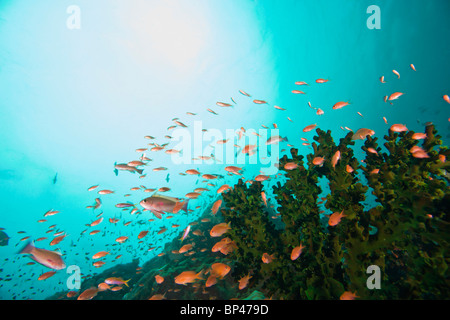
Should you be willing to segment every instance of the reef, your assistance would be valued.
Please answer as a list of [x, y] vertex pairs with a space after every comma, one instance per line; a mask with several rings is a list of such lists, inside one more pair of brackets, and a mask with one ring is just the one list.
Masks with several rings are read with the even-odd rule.
[[[230, 238], [236, 242], [238, 249], [232, 252], [229, 258], [234, 260], [233, 277], [240, 278], [252, 270], [253, 276], [251, 285], [258, 286], [265, 295], [278, 299], [338, 299], [346, 290], [355, 293], [360, 299], [447, 299], [450, 295], [448, 259], [450, 198], [448, 173], [450, 150], [442, 146], [442, 142], [433, 125], [428, 125], [425, 130], [427, 137], [423, 140], [422, 147], [429, 157], [423, 158], [413, 157], [410, 150], [420, 142], [412, 138], [412, 131], [398, 133], [391, 131], [384, 137], [386, 153], [377, 144], [378, 139], [367, 136], [362, 147], [367, 156], [359, 163], [350, 147], [356, 144], [350, 132], [335, 145], [330, 133], [318, 129], [312, 145], [314, 152], [306, 157], [306, 168], [304, 158], [295, 148], [290, 150], [291, 157], [284, 156], [280, 159], [279, 168], [284, 171], [287, 181], [283, 184], [279, 181], [273, 188], [280, 218], [285, 226], [278, 228], [270, 218], [261, 195], [263, 183], [255, 181], [249, 185], [240, 180], [234, 188], [223, 195], [225, 206], [221, 211], [225, 221], [231, 223]], [[369, 289], [367, 268], [373, 265], [378, 266], [381, 274], [380, 289]], [[329, 218], [323, 215], [341, 211], [345, 215], [337, 225], [331, 226], [327, 224]], [[369, 209], [366, 202], [366, 194], [370, 189], [378, 204]], [[305, 247], [299, 258], [294, 261], [290, 257], [292, 250], [301, 244]], [[329, 191], [322, 203], [318, 199], [322, 192], [324, 179], [328, 181]], [[341, 158], [334, 167], [330, 161], [339, 149]], [[273, 256], [273, 262], [264, 263], [261, 256], [265, 253]], [[322, 157], [327, 160], [320, 166], [313, 163], [315, 157]], [[298, 167], [292, 170], [285, 169], [285, 164], [293, 161]], [[326, 209], [320, 210], [320, 204]]]
[[[211, 202], [199, 219], [191, 224], [191, 231], [183, 243], [179, 239], [182, 234], [164, 247], [163, 253], [138, 267], [138, 261], [125, 265], [119, 265], [83, 281], [81, 291], [97, 284], [112, 276], [130, 280], [130, 286], [115, 292], [107, 291], [99, 292], [93, 299], [127, 299], [146, 300], [150, 298], [177, 299], [338, 299], [346, 292], [352, 292], [359, 299], [449, 299], [450, 289], [448, 263], [450, 197], [448, 176], [450, 150], [444, 146], [433, 125], [425, 127], [425, 140], [412, 139], [414, 132], [389, 132], [384, 137], [385, 152], [378, 144], [378, 138], [369, 136], [362, 141], [353, 140], [351, 131], [336, 144], [330, 133], [317, 128], [312, 145], [313, 153], [303, 157], [294, 147], [279, 160], [279, 169], [284, 178], [274, 180], [271, 191], [264, 182], [239, 180], [232, 188], [219, 195], [223, 202], [218, 212], [213, 215]], [[205, 285], [211, 265], [217, 261], [231, 266], [231, 272], [211, 286]], [[202, 273], [202, 278], [186, 285], [175, 284], [174, 278], [186, 270]], [[210, 237], [210, 229], [222, 222], [229, 223], [230, 229], [220, 237]], [[234, 244], [231, 251], [213, 252], [212, 248], [225, 237]], [[370, 287], [372, 266], [379, 268], [379, 287]], [[352, 147], [361, 142], [365, 158], [358, 161]], [[252, 276], [244, 289], [238, 289], [238, 281], [246, 275]], [[304, 247], [298, 259], [291, 260], [292, 250], [300, 245]], [[335, 224], [329, 224], [331, 214], [341, 212], [344, 216]], [[419, 143], [426, 157], [416, 157], [411, 153]], [[193, 248], [181, 254], [178, 250], [188, 242]], [[262, 258], [265, 253], [273, 259], [268, 264]], [[155, 275], [163, 276], [164, 282], [157, 284]], [[336, 163], [332, 161], [338, 150], [341, 156]], [[319, 157], [326, 160], [318, 164], [314, 159]], [[64, 298], [65, 292], [51, 298]], [[367, 199], [370, 194], [374, 201]]]

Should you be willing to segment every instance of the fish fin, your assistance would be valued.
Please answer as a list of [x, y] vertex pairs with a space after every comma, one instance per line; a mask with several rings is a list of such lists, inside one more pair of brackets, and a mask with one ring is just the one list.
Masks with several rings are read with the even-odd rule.
[[136, 171], [140, 174], [142, 174], [144, 169], [136, 169]]
[[151, 211], [158, 219], [162, 219], [161, 212], [157, 211]]
[[25, 246], [17, 253], [20, 254], [30, 254], [35, 247], [34, 244], [35, 243], [31, 240], [29, 240]]
[[114, 169], [114, 172], [117, 177], [118, 175], [118, 169]]

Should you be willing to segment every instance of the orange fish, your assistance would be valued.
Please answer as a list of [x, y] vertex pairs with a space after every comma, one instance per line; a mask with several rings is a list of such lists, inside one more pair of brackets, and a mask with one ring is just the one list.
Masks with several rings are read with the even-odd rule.
[[391, 71], [398, 76], [398, 80], [400, 77], [400, 73], [399, 75], [398, 71], [394, 70]]
[[384, 76], [381, 76], [380, 79], [381, 84], [382, 83], [386, 83], [384, 80]]
[[119, 237], [115, 240], [115, 241], [119, 243], [123, 243], [129, 238], [126, 236], [121, 236]]
[[110, 285], [107, 284], [103, 282], [101, 283], [97, 286], [100, 292], [101, 291], [105, 291], [109, 289], [110, 289]]
[[426, 139], [427, 135], [426, 133], [415, 133], [412, 135], [412, 139], [420, 140], [421, 139]]
[[92, 256], [92, 259], [98, 259], [103, 257], [109, 254], [110, 253], [105, 251], [101, 251], [97, 253]]
[[261, 194], [261, 196], [266, 207], [267, 207], [267, 200], [266, 195], [264, 191], [262, 191]]
[[390, 128], [391, 131], [396, 132], [403, 132], [408, 130], [406, 126], [402, 124], [393, 124]]
[[194, 282], [198, 279], [203, 280], [202, 276], [203, 272], [203, 270], [201, 270], [201, 271], [197, 273], [193, 271], [185, 271], [175, 277], [174, 281], [176, 284], [180, 284], [185, 285], [189, 283], [193, 283]]
[[317, 125], [316, 124], [312, 124], [307, 126], [303, 129], [303, 132], [308, 132], [314, 129]]
[[375, 131], [371, 130], [372, 129], [361, 128], [354, 133], [352, 137], [352, 140], [356, 140], [361, 139], [361, 140], [365, 139], [369, 134], [371, 136], [375, 134]]
[[141, 231], [138, 236], [138, 239], [141, 239], [145, 237], [148, 233], [148, 231]]
[[306, 94], [302, 91], [298, 90], [292, 90], [292, 93], [297, 94]]
[[449, 95], [444, 95], [443, 98], [446, 102], [450, 104], [450, 99]]
[[243, 277], [238, 281], [239, 285], [239, 290], [241, 290], [248, 286], [249, 281], [252, 277], [251, 275], [250, 277], [250, 272], [249, 274]]
[[323, 115], [324, 113], [324, 111], [322, 109], [318, 108], [316, 112], [317, 115]]
[[180, 248], [178, 252], [180, 253], [184, 253], [188, 251], [192, 248], [192, 244], [187, 244], [185, 245], [184, 245]]
[[231, 229], [230, 226], [230, 222], [228, 223], [221, 223], [214, 226], [210, 231], [210, 236], [213, 237], [219, 237], [226, 233]]
[[322, 79], [320, 78], [316, 80], [316, 83], [325, 83], [329, 81], [328, 79]]
[[208, 278], [205, 284], [205, 287], [210, 287], [216, 284], [217, 282], [217, 277], [211, 274]]
[[220, 194], [224, 192], [226, 190], [231, 189], [231, 187], [227, 184], [225, 184], [221, 186], [217, 191], [218, 194]]
[[57, 272], [55, 271], [48, 271], [50, 272], [43, 273], [43, 274], [39, 276], [38, 280], [44, 280], [49, 278], [55, 274]]
[[265, 181], [269, 179], [269, 176], [265, 175], [258, 175], [255, 177], [255, 181]]
[[340, 222], [342, 217], [346, 217], [347, 216], [343, 214], [344, 210], [343, 209], [341, 213], [337, 212], [334, 213], [330, 216], [328, 224], [331, 226], [335, 226]]
[[388, 124], [386, 117], [383, 117], [384, 122], [387, 124]]
[[333, 168], [335, 168], [335, 166], [339, 160], [340, 158], [340, 151], [338, 151], [340, 150], [336, 151], [332, 158], [331, 163]]
[[294, 83], [297, 85], [308, 85], [309, 86], [306, 82], [302, 81], [298, 81]]
[[317, 166], [322, 167], [325, 160], [325, 158], [321, 157], [315, 157], [313, 160], [313, 164]]
[[340, 300], [355, 300], [353, 299], [358, 298], [360, 297], [356, 295], [356, 291], [353, 293], [349, 291], [345, 291], [340, 297]]
[[155, 275], [155, 280], [158, 284], [162, 284], [160, 283], [164, 282], [164, 278], [163, 277], [159, 275]]
[[293, 170], [299, 167], [298, 166], [295, 162], [289, 162], [284, 165], [284, 169], [289, 170]]
[[352, 167], [350, 165], [346, 165], [346, 170], [348, 173], [352, 173], [354, 171]]
[[301, 244], [300, 245], [294, 248], [293, 249], [291, 253], [291, 257], [290, 257], [293, 261], [295, 260], [301, 255], [302, 251], [302, 250], [306, 247]]
[[81, 293], [77, 299], [78, 300], [90, 300], [96, 296], [99, 290], [99, 289], [95, 287], [92, 287], [87, 289]]
[[411, 69], [415, 71], [416, 71], [416, 69], [414, 65], [415, 64], [410, 64]]
[[263, 253], [262, 258], [263, 263], [266, 263], [267, 264], [273, 261], [274, 257], [273, 253], [272, 255], [266, 254], [268, 253]]
[[220, 199], [218, 200], [213, 204], [212, 209], [212, 214], [215, 215], [218, 211], [222, 203], [222, 200]]
[[258, 100], [256, 99], [252, 101], [256, 104], [266, 104], [267, 102], [263, 100]]
[[389, 97], [388, 100], [395, 100], [397, 99], [405, 93], [398, 92], [394, 92], [396, 93], [392, 93]]
[[230, 272], [231, 268], [231, 267], [225, 264], [221, 263], [215, 263], [211, 265], [211, 272], [210, 270], [211, 275], [212, 275], [218, 278], [222, 279]]
[[350, 104], [348, 103], [350, 102], [337, 102], [332, 108], [336, 110], [337, 109], [343, 108], [344, 107]]
[[251, 97], [251, 95], [242, 90], [239, 90], [240, 93], [248, 97]]

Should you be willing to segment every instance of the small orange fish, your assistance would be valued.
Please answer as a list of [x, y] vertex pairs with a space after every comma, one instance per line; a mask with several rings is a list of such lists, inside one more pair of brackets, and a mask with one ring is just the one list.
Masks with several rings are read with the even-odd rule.
[[331, 226], [335, 226], [340, 222], [342, 217], [346, 217], [347, 216], [343, 214], [344, 212], [344, 210], [343, 209], [341, 213], [337, 212], [334, 213], [330, 216], [328, 224]]
[[412, 139], [420, 140], [422, 139], [426, 139], [427, 135], [426, 133], [415, 133], [412, 135]]
[[109, 254], [110, 253], [105, 251], [101, 251], [97, 253], [92, 256], [92, 259], [98, 259], [103, 257]]
[[78, 296], [77, 300], [90, 300], [96, 296], [99, 291], [99, 289], [95, 287], [90, 287], [84, 291]]
[[342, 108], [350, 104], [348, 103], [350, 102], [338, 102], [331, 108], [335, 110], [338, 109]]
[[218, 194], [220, 194], [229, 189], [231, 189], [231, 187], [227, 184], [225, 184], [221, 186], [217, 191]]
[[210, 274], [218, 278], [222, 279], [230, 272], [231, 268], [231, 267], [223, 263], [215, 263], [211, 265], [211, 269]]
[[218, 211], [222, 203], [222, 200], [220, 199], [218, 200], [213, 204], [212, 209], [212, 214], [215, 215]]
[[352, 173], [354, 171], [352, 167], [350, 165], [346, 165], [346, 170], [348, 173]]
[[301, 244], [300, 245], [294, 248], [293, 249], [291, 253], [291, 257], [290, 257], [292, 261], [296, 260], [301, 254], [303, 249], [306, 247]]
[[450, 99], [449, 95], [444, 95], [443, 98], [446, 102], [450, 104]]
[[48, 271], [50, 272], [46, 272], [39, 276], [38, 280], [44, 280], [49, 278], [55, 274], [57, 272], [55, 271]]
[[214, 226], [210, 231], [210, 236], [213, 237], [219, 237], [226, 233], [231, 229], [230, 225], [230, 221], [229, 223], [221, 223]]
[[123, 243], [129, 238], [126, 236], [121, 236], [119, 237], [115, 240], [115, 241], [119, 243]]
[[396, 132], [403, 132], [408, 130], [406, 126], [402, 124], [393, 124], [390, 128], [391, 131]]
[[387, 124], [388, 124], [386, 117], [383, 117], [384, 122]]
[[345, 291], [340, 297], [340, 300], [355, 300], [353, 299], [358, 298], [360, 297], [356, 295], [356, 291], [353, 293], [349, 291]]
[[180, 284], [185, 285], [189, 283], [193, 283], [194, 282], [198, 279], [203, 280], [202, 276], [203, 270], [201, 270], [201, 271], [197, 273], [193, 271], [185, 271], [178, 275], [174, 280], [176, 284]]
[[308, 132], [314, 129], [317, 125], [316, 124], [312, 124], [307, 126], [303, 129], [303, 132]]
[[207, 280], [205, 284], [205, 287], [210, 287], [216, 284], [217, 282], [217, 277], [213, 275], [210, 275]]
[[400, 75], [398, 71], [394, 70], [391, 71], [398, 76], [398, 80], [400, 77]]
[[239, 285], [239, 290], [243, 290], [248, 285], [249, 281], [252, 277], [251, 275], [250, 277], [250, 272], [249, 274], [243, 277], [238, 281]]
[[395, 92], [391, 94], [388, 99], [388, 100], [392, 101], [390, 100], [395, 100], [397, 99], [405, 93], [397, 92]]
[[266, 195], [264, 191], [262, 191], [261, 194], [261, 196], [266, 207], [267, 207], [267, 200]]
[[325, 158], [321, 157], [315, 157], [313, 160], [313, 164], [317, 166], [322, 167], [325, 160]]
[[316, 83], [325, 83], [329, 81], [328, 79], [322, 79], [320, 78], [316, 80]]
[[164, 282], [164, 278], [163, 277], [159, 275], [155, 275], [155, 280], [158, 284], [162, 284], [160, 283]]
[[298, 90], [292, 90], [292, 93], [297, 94], [305, 94], [305, 92]]
[[266, 263], [267, 264], [273, 261], [274, 257], [273, 253], [272, 255], [270, 255], [267, 253], [263, 253], [262, 258], [263, 263]]
[[267, 102], [263, 100], [258, 100], [256, 99], [252, 101], [256, 104], [267, 104]]
[[284, 165], [284, 169], [289, 170], [293, 170], [299, 167], [298, 166], [295, 162], [289, 162]]
[[415, 71], [416, 71], [416, 69], [414, 65], [415, 64], [410, 64], [411, 69]]
[[331, 160], [332, 167], [335, 168], [335, 164], [336, 165], [340, 158], [340, 152], [338, 149], [333, 156]]
[[384, 76], [381, 76], [380, 79], [381, 84], [382, 83], [386, 83], [384, 80]]

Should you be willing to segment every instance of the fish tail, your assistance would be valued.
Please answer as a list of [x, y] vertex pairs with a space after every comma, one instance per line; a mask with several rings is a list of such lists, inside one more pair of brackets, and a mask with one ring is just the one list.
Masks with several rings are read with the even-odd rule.
[[184, 211], [187, 213], [188, 211], [188, 207], [189, 199], [187, 199], [184, 203], [182, 209]]
[[140, 174], [142, 174], [144, 169], [136, 169], [136, 171]]
[[132, 279], [129, 279], [125, 281], [124, 280], [123, 284], [128, 287], [129, 287], [128, 284], [128, 282]]
[[28, 241], [26, 245], [17, 253], [19, 254], [27, 254], [31, 253], [34, 248], [34, 244], [32, 240]]
[[201, 276], [203, 276], [204, 270], [202, 269], [198, 274], [197, 272], [196, 279], [202, 280], [206, 280]]

